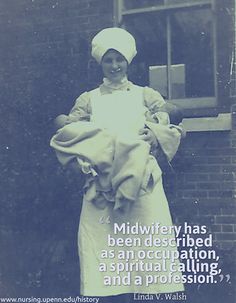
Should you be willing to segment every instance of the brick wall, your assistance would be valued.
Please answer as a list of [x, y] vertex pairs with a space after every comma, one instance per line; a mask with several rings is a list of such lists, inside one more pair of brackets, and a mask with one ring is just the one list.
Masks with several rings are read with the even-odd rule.
[[[188, 133], [178, 153], [172, 163], [175, 173], [166, 177], [166, 190], [173, 218], [176, 223], [182, 225], [186, 222], [191, 225], [206, 225], [208, 232], [213, 234], [214, 247], [220, 259], [219, 263], [223, 275], [230, 275], [231, 279], [229, 284], [225, 280], [218, 286], [209, 285], [203, 290], [204, 298], [210, 297], [206, 301], [222, 302], [223, 301], [233, 303], [235, 299], [235, 280], [236, 274], [235, 270], [236, 266], [235, 262], [236, 250], [236, 167], [235, 162], [236, 150], [235, 105], [232, 108], [232, 130], [219, 132], [204, 132]], [[189, 294], [194, 293], [194, 286], [188, 288]], [[199, 299], [200, 290], [195, 296]]]
[[[50, 126], [54, 117], [59, 113], [66, 112], [72, 107], [74, 100], [81, 92], [94, 86], [99, 80], [97, 67], [89, 56], [89, 42], [94, 33], [104, 27], [112, 26], [112, 0], [57, 0], [13, 0], [0, 2], [0, 59], [1, 99], [0, 108], [2, 115], [0, 122], [1, 150], [1, 186], [5, 191], [1, 193], [1, 227], [2, 233], [1, 246], [7, 249], [0, 254], [1, 277], [1, 295], [8, 296], [45, 295], [52, 296], [78, 294], [79, 276], [78, 259], [76, 253], [76, 234], [80, 208], [81, 192], [78, 197], [78, 181], [72, 176], [61, 171], [53, 154], [48, 145], [52, 130]], [[233, 130], [229, 132], [211, 132], [189, 133], [173, 163], [176, 175], [167, 176], [166, 189], [174, 219], [178, 223], [186, 222], [207, 225], [225, 262], [225, 254], [233, 256], [236, 239], [235, 173], [236, 163], [236, 121], [234, 108], [233, 113]], [[229, 102], [236, 103], [233, 99], [229, 100], [227, 93], [228, 89], [226, 77], [220, 77], [223, 92], [220, 96], [223, 103], [228, 105], [224, 108], [229, 108]], [[223, 61], [230, 61], [222, 55]]]
[[176, 174], [175, 178], [171, 183], [167, 185], [169, 197], [173, 204], [173, 208], [178, 218], [178, 222], [187, 221], [196, 224], [203, 224], [209, 226], [209, 231], [213, 233], [215, 242], [218, 247], [222, 249], [233, 249], [236, 244], [236, 164], [236, 147], [235, 140], [236, 136], [235, 121], [235, 111], [233, 108], [232, 113], [232, 131], [212, 132], [204, 132], [188, 133], [173, 163]]

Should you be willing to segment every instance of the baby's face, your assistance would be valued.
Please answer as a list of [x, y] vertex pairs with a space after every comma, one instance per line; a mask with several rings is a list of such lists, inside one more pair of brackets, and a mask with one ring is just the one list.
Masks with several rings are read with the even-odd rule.
[[126, 76], [127, 72], [128, 64], [125, 58], [118, 51], [111, 49], [105, 53], [105, 54], [102, 59], [101, 65], [105, 77], [112, 82], [117, 84], [121, 82], [122, 79]]

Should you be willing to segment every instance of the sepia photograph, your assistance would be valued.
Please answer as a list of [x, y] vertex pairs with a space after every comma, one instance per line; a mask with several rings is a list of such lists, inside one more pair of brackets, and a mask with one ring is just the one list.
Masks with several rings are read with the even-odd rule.
[[146, 302], [161, 303], [236, 303], [236, 0], [0, 0], [0, 110], [1, 171], [0, 187], [0, 303], [142, 303]]

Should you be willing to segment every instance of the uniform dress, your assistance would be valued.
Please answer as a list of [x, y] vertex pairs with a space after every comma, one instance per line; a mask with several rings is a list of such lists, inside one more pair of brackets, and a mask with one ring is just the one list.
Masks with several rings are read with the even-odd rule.
[[[112, 247], [108, 247], [107, 240], [109, 235], [113, 238], [121, 237], [124, 239], [128, 237], [134, 238], [138, 235], [113, 235], [114, 222], [118, 224], [127, 223], [131, 226], [136, 224], [149, 226], [157, 222], [165, 226], [172, 226], [172, 221], [168, 204], [163, 188], [160, 169], [156, 160], [152, 164], [155, 171], [159, 176], [151, 191], [142, 192], [139, 196], [136, 201], [132, 202], [127, 210], [123, 212], [114, 211], [114, 204], [105, 200], [102, 208], [87, 199], [85, 194], [83, 201], [78, 234], [78, 249], [80, 261], [81, 279], [81, 286], [80, 291], [83, 296], [107, 296], [128, 293], [141, 293], [146, 294], [165, 293], [181, 291], [185, 288], [181, 283], [153, 283], [147, 286], [145, 282], [146, 275], [168, 275], [169, 270], [166, 271], [161, 268], [157, 271], [147, 272], [131, 270], [128, 279], [127, 277], [129, 270], [120, 271], [119, 275], [122, 282], [113, 282], [114, 285], [104, 285], [104, 276], [116, 277], [118, 273], [100, 268], [102, 262], [108, 270], [111, 263], [115, 263], [119, 262], [125, 264], [138, 261], [140, 260], [121, 260], [117, 257], [120, 250], [165, 250], [167, 249], [176, 251], [177, 247], [122, 247], [116, 246]], [[76, 121], [92, 121], [100, 127], [106, 128], [110, 132], [123, 139], [132, 141], [137, 139], [138, 135], [138, 130], [146, 124], [145, 112], [158, 119], [158, 110], [165, 102], [159, 93], [147, 87], [143, 88], [135, 85], [128, 81], [116, 88], [105, 81], [98, 89], [82, 94], [77, 100], [69, 115], [69, 122]], [[180, 135], [178, 131], [172, 129], [174, 137], [178, 137], [177, 142], [173, 141], [173, 147], [169, 141], [165, 146], [163, 150], [172, 150], [169, 154], [173, 156], [177, 149]], [[104, 250], [112, 250], [113, 255], [110, 259], [100, 256]], [[142, 285], [135, 285], [134, 280], [137, 275], [141, 276], [143, 280]], [[142, 262], [162, 263], [162, 260], [148, 260], [145, 258]], [[165, 237], [174, 238], [173, 232], [167, 236], [159, 235], [155, 235], [156, 238]], [[164, 117], [160, 114], [159, 121]], [[174, 274], [181, 276], [180, 272]], [[167, 260], [167, 269], [169, 264]]]

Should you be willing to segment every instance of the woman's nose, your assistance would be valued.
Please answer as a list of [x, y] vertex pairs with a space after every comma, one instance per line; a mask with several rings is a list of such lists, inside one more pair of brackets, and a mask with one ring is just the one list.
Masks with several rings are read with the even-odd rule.
[[112, 67], [113, 69], [117, 69], [119, 67], [117, 62], [118, 61], [114, 60], [112, 62]]

